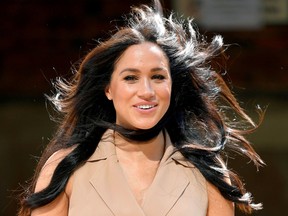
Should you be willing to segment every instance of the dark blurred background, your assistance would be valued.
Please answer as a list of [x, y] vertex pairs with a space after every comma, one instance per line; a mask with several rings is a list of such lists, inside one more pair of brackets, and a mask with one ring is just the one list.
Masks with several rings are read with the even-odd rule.
[[[103, 40], [108, 37], [116, 24], [121, 26], [121, 16], [129, 11], [131, 5], [151, 2], [143, 0], [77, 0], [0, 0], [0, 7], [0, 175], [0, 215], [6, 216], [15, 215], [17, 207], [16, 196], [21, 188], [32, 175], [36, 164], [37, 158], [51, 137], [55, 128], [55, 123], [49, 119], [45, 98], [43, 94], [50, 94], [52, 89], [51, 81], [58, 76], [69, 76], [71, 66], [87, 53], [96, 44], [99, 39]], [[255, 148], [268, 165], [258, 171], [251, 162], [235, 155], [235, 160], [229, 161], [233, 167], [245, 181], [247, 189], [254, 194], [256, 202], [263, 202], [265, 209], [252, 215], [272, 216], [285, 215], [288, 199], [288, 125], [288, 1], [284, 0], [219, 1], [221, 5], [214, 5], [218, 1], [198, 0], [165, 0], [163, 6], [169, 10], [173, 9], [186, 16], [194, 16], [199, 25], [200, 31], [206, 35], [208, 40], [215, 34], [221, 34], [224, 38], [224, 42], [231, 45], [227, 51], [229, 58], [227, 66], [228, 73], [226, 77], [233, 86], [233, 90], [243, 106], [252, 117], [257, 121], [256, 106], [268, 107], [264, 121], [260, 127], [250, 138]], [[237, 5], [238, 1], [248, 5]], [[227, 11], [231, 13], [222, 17]]]

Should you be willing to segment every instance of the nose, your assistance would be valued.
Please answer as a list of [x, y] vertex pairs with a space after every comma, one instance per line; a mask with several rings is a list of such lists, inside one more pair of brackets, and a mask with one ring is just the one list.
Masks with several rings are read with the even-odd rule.
[[151, 80], [147, 79], [143, 79], [140, 83], [138, 90], [138, 96], [142, 99], [148, 100], [153, 98], [155, 96], [155, 92], [153, 87], [153, 83], [152, 85]]

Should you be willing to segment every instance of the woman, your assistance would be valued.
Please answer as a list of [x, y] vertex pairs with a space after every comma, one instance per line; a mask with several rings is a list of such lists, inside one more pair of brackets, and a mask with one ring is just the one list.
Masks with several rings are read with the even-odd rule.
[[[120, 29], [108, 40], [95, 47], [83, 60], [78, 70], [70, 81], [58, 80], [56, 96], [49, 98], [63, 115], [63, 119], [55, 136], [41, 157], [33, 182], [23, 198], [19, 215], [128, 215], [234, 215], [234, 203], [242, 210], [249, 213], [254, 209], [260, 209], [262, 205], [253, 203], [250, 194], [246, 192], [238, 176], [227, 169], [223, 157], [225, 147], [246, 155], [258, 165], [264, 164], [243, 136], [251, 131], [255, 125], [239, 106], [229, 89], [214, 67], [213, 58], [223, 54], [222, 38], [217, 35], [209, 45], [196, 31], [189, 20], [177, 21], [171, 16], [167, 19], [162, 16], [160, 1], [154, 1], [154, 7], [144, 6], [133, 8], [127, 26]], [[243, 122], [251, 126], [251, 130], [242, 130]], [[238, 117], [239, 121], [231, 120], [230, 115]]]

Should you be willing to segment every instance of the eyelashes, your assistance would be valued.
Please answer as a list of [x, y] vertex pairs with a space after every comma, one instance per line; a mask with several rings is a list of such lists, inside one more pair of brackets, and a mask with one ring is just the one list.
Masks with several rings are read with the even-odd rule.
[[161, 80], [163, 80], [167, 78], [163, 75], [159, 74], [156, 74], [152, 76], [152, 79]]
[[[123, 78], [126, 82], [127, 81], [134, 82], [140, 79], [141, 78], [135, 75], [128, 75]], [[151, 77], [152, 80], [156, 80], [160, 81], [165, 79], [167, 78], [163, 75], [159, 74], [156, 74], [152, 76]]]
[[137, 76], [133, 75], [127, 75], [129, 76], [125, 76], [124, 79], [126, 81], [137, 81], [139, 78]]

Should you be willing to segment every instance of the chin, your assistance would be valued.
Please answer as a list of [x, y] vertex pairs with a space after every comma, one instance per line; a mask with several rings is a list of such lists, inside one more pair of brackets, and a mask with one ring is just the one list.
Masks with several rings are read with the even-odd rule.
[[131, 126], [137, 130], [148, 130], [154, 127], [158, 124], [161, 119], [157, 120], [153, 120], [153, 119], [149, 121], [149, 119], [144, 120], [146, 121], [141, 121], [139, 122], [135, 121], [133, 125], [132, 123]]
[[151, 125], [151, 124], [147, 125], [140, 125], [142, 126], [138, 125], [138, 127], [134, 127], [138, 130], [148, 130], [154, 127], [156, 124]]
[[121, 124], [117, 123], [127, 129], [134, 130], [148, 130], [152, 128], [156, 125], [157, 125], [158, 121], [154, 122], [156, 121], [150, 120], [151, 121], [147, 120], [148, 121], [130, 121], [129, 123], [123, 124]]

